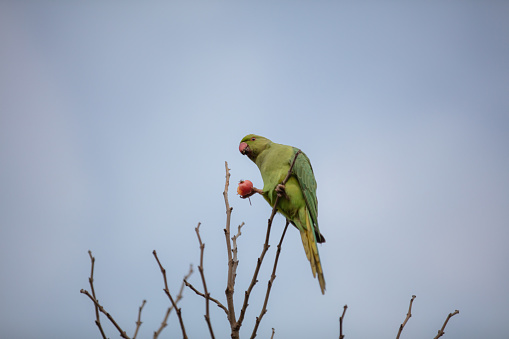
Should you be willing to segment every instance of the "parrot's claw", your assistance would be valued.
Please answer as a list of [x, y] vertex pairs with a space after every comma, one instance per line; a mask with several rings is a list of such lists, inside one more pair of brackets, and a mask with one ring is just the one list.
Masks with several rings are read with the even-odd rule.
[[289, 198], [287, 194], [286, 195], [285, 186], [282, 184], [278, 184], [275, 189], [277, 196], [287, 198], [285, 199], [289, 200]]
[[255, 194], [257, 193], [262, 194], [263, 194], [263, 192], [262, 190], [255, 187], [253, 187], [250, 192], [245, 195], [240, 196], [240, 198], [244, 199], [249, 198]]

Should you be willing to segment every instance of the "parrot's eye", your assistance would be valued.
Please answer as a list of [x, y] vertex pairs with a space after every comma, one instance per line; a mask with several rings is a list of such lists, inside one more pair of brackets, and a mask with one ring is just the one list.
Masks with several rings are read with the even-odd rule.
[[252, 136], [251, 141], [255, 141], [256, 139], [257, 138], [253, 137]]

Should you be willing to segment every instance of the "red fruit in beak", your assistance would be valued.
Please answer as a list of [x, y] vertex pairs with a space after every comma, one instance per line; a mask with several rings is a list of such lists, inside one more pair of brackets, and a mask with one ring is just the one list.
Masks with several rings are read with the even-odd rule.
[[247, 153], [246, 152], [246, 150], [248, 147], [247, 143], [243, 142], [241, 142], [239, 146], [239, 151], [243, 154]]

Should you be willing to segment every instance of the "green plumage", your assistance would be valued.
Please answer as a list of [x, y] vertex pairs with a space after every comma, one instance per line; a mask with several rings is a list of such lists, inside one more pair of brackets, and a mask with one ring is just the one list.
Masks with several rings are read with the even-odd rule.
[[[318, 204], [316, 194], [317, 185], [309, 158], [302, 152], [297, 157], [290, 177], [285, 186], [286, 196], [282, 196], [278, 201], [277, 211], [282, 214], [300, 231], [304, 247], [314, 275], [317, 274], [323, 294], [325, 290], [325, 283], [316, 243], [326, 242], [324, 238], [320, 233], [318, 225]], [[276, 187], [281, 184], [288, 172], [298, 149], [294, 147], [275, 143], [266, 138], [251, 134], [242, 139], [240, 148], [245, 147], [243, 153], [249, 157], [259, 168], [264, 183], [263, 195], [269, 204], [273, 207], [277, 197]]]

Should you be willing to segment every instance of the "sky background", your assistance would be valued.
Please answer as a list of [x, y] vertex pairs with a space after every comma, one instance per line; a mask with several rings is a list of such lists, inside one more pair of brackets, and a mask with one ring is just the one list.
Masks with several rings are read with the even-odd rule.
[[[270, 208], [260, 196], [244, 201], [234, 193], [237, 181], [250, 178], [257, 187], [263, 186], [257, 167], [237, 150], [244, 135], [254, 133], [300, 148], [310, 157], [318, 184], [320, 230], [328, 241], [319, 248], [328, 289], [324, 297], [312, 276], [297, 230], [290, 228], [284, 242], [276, 281], [257, 337], [268, 339], [274, 326], [277, 338], [338, 338], [338, 319], [344, 304], [349, 304], [344, 323], [346, 338], [395, 338], [413, 293], [417, 296], [402, 338], [434, 338], [449, 312], [461, 310], [448, 324], [444, 338], [506, 338], [509, 334], [509, 24], [509, 3], [500, 1], [360, 2], [173, 2], [95, 2], [1, 1], [0, 10], [0, 338], [99, 338], [92, 301], [78, 291], [89, 288], [90, 249], [96, 258], [95, 289], [100, 302], [132, 337], [139, 305], [146, 298], [139, 338], [149, 338], [160, 325], [169, 302], [164, 293], [162, 276], [151, 252], [155, 249], [168, 272], [169, 288], [175, 295], [190, 263], [199, 264], [199, 249], [194, 229], [199, 221], [205, 248], [205, 271], [211, 295], [223, 301], [226, 282], [225, 209], [223, 195], [226, 160], [231, 170], [230, 203], [233, 208], [232, 227], [246, 222], [238, 241], [240, 261], [236, 288], [237, 311], [262, 247]], [[248, 338], [261, 307], [277, 243], [285, 222], [280, 215], [274, 223], [270, 249], [251, 299], [241, 335]], [[187, 288], [180, 305], [190, 338], [208, 338], [203, 300]], [[211, 315], [217, 338], [229, 338], [229, 326], [223, 311], [211, 305]], [[180, 337], [180, 328], [173, 312], [161, 338]], [[104, 316], [103, 326], [111, 339], [119, 335]], [[189, 280], [201, 288], [198, 271]]]

